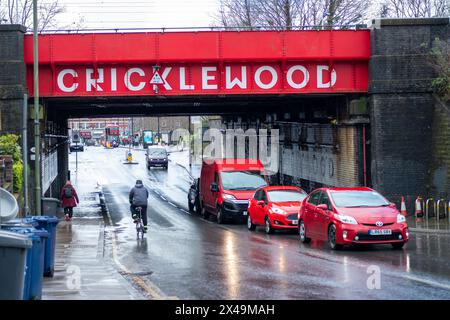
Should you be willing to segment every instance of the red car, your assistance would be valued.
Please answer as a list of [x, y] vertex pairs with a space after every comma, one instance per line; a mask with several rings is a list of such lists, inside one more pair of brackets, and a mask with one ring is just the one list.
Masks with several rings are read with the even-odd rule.
[[327, 241], [332, 249], [340, 249], [343, 245], [362, 244], [391, 244], [396, 249], [401, 249], [408, 240], [408, 228], [405, 217], [399, 213], [395, 206], [377, 192], [367, 187], [356, 187], [354, 188], [321, 188], [311, 192], [304, 200], [299, 215], [299, 228], [300, 240], [304, 243], [308, 243], [312, 238]]
[[305, 191], [300, 188], [293, 186], [266, 186], [258, 189], [250, 200], [249, 202], [248, 211], [247, 226], [249, 230], [254, 231], [257, 225], [264, 225], [266, 233], [270, 234], [276, 229], [292, 229], [296, 230], [298, 227], [298, 214], [302, 201], [307, 195]]

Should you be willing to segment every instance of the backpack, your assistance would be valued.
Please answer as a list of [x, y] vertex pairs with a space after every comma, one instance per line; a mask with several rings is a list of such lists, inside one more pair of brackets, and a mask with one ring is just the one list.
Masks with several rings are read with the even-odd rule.
[[73, 191], [71, 187], [66, 187], [64, 190], [64, 194], [65, 198], [72, 198], [73, 196]]

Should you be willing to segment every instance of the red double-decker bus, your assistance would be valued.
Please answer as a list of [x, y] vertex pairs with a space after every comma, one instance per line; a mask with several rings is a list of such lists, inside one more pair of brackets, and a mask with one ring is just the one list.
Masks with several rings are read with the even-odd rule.
[[105, 137], [104, 146], [107, 148], [114, 148], [118, 146], [119, 146], [120, 134], [120, 129], [119, 125], [115, 125], [111, 124], [105, 127]]

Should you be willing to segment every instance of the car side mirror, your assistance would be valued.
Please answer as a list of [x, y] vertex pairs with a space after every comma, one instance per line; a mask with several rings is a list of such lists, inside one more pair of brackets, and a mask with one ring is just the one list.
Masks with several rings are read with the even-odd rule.
[[321, 204], [317, 206], [317, 208], [322, 210], [327, 211], [328, 210], [328, 206], [325, 204]]
[[396, 204], [392, 202], [390, 202], [389, 205], [389, 207], [394, 208], [396, 208]]
[[264, 204], [266, 203], [262, 200], [258, 200], [257, 203], [257, 205], [262, 206], [266, 205]]
[[214, 182], [213, 182], [210, 187], [211, 192], [218, 192], [219, 190], [218, 184]]

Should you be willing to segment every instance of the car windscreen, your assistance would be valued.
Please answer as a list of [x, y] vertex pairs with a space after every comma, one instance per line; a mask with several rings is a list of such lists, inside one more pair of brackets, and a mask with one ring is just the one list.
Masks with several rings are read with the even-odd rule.
[[259, 171], [222, 171], [220, 175], [222, 187], [227, 190], [254, 190], [260, 187], [268, 185], [264, 178]]
[[340, 191], [338, 192], [331, 192], [331, 196], [334, 202], [337, 207], [368, 207], [375, 206], [373, 207], [382, 206], [387, 206], [390, 204], [380, 194], [374, 191]]
[[148, 149], [148, 155], [151, 157], [166, 157], [167, 155], [167, 153], [165, 149]]
[[299, 191], [291, 190], [270, 190], [272, 191], [268, 191], [268, 197], [270, 201], [275, 202], [301, 202], [308, 195], [305, 193], [303, 193]]

